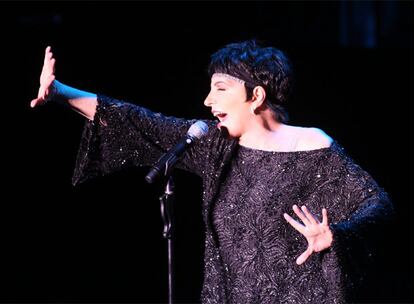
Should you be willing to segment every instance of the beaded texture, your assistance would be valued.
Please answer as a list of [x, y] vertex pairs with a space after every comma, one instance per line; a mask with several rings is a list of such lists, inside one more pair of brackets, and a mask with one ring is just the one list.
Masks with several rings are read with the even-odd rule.
[[[203, 177], [203, 217], [205, 224], [204, 283], [201, 297], [202, 303], [344, 303], [353, 299], [353, 293], [363, 281], [365, 268], [371, 261], [376, 247], [369, 237], [380, 225], [386, 223], [394, 210], [386, 192], [373, 180], [371, 176], [353, 161], [335, 140], [330, 147], [310, 151], [276, 152], [257, 150], [239, 146], [236, 141], [227, 139], [216, 127], [214, 121], [206, 120], [210, 128], [208, 134], [195, 143], [186, 153], [178, 167]], [[93, 121], [87, 121], [82, 137], [73, 177], [74, 185], [94, 177], [106, 175], [130, 166], [152, 166], [162, 154], [175, 145], [195, 121], [165, 116], [133, 104], [98, 95], [97, 111]], [[329, 221], [334, 237], [333, 245], [328, 249], [314, 254], [302, 265], [296, 265], [296, 258], [308, 247], [305, 238], [285, 221], [283, 213], [293, 214], [292, 208], [294, 204], [305, 205], [320, 219], [322, 208], [327, 208]]]

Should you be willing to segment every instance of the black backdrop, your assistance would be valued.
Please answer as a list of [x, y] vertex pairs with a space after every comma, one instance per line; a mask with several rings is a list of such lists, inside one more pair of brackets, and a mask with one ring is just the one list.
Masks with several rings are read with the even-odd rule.
[[[2, 258], [0, 262], [0, 302], [165, 302], [167, 294], [166, 244], [163, 239], [158, 197], [162, 192], [162, 186], [149, 186], [143, 181], [148, 169], [133, 168], [72, 187], [71, 178], [84, 119], [76, 113], [55, 105], [32, 109], [28, 105], [37, 92], [39, 75], [45, 47], [50, 44], [57, 60], [57, 79], [72, 86], [126, 100], [175, 116], [209, 118], [209, 113], [202, 103], [209, 89], [206, 69], [210, 54], [227, 43], [251, 38], [255, 38], [285, 50], [294, 63], [296, 82], [290, 105], [291, 124], [320, 127], [342, 144], [353, 158], [370, 173], [391, 195], [397, 211], [397, 218], [392, 228], [383, 235], [386, 245], [378, 252], [379, 262], [361, 296], [361, 302], [414, 302], [408, 288], [412, 285], [413, 268], [409, 244], [412, 240], [410, 218], [413, 209], [409, 194], [411, 177], [410, 118], [413, 58], [412, 20], [413, 6], [409, 2], [369, 2], [255, 2], [87, 2], [1, 2], [0, 7], [2, 38], [2, 102], [3, 168], [0, 233]], [[198, 302], [202, 282], [203, 227], [201, 216], [201, 180], [178, 169], [175, 173], [177, 231], [176, 250], [177, 302]]]

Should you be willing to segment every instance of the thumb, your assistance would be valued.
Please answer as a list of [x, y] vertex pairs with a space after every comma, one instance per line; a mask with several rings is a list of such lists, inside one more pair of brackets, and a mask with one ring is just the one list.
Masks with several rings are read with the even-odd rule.
[[35, 98], [37, 99], [33, 99], [30, 103], [30, 107], [33, 108], [36, 106], [39, 99]]
[[42, 98], [37, 98], [33, 99], [30, 103], [30, 107], [33, 108], [39, 105], [41, 105], [44, 101], [44, 99]]
[[299, 265], [303, 264], [308, 258], [312, 253], [312, 251], [309, 246], [308, 249], [304, 252], [296, 259], [296, 263]]

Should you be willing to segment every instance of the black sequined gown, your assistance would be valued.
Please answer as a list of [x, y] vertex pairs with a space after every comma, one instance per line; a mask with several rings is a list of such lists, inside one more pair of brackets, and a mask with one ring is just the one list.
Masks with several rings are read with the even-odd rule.
[[[286, 152], [273, 152], [257, 150], [239, 146], [237, 142], [222, 136], [212, 121], [206, 121], [210, 126], [209, 132], [188, 151], [180, 164], [181, 168], [199, 175], [203, 178], [203, 216], [206, 226], [204, 280], [201, 298], [203, 303], [343, 303], [352, 298], [352, 292], [364, 276], [364, 264], [369, 263], [373, 250], [368, 236], [391, 215], [392, 207], [387, 195], [370, 176], [350, 159], [335, 141], [331, 147], [308, 151]], [[178, 141], [195, 121], [163, 116], [138, 106], [99, 95], [97, 111], [93, 122], [87, 121], [82, 139], [73, 178], [73, 184], [131, 166], [149, 166]], [[330, 249], [314, 254], [302, 265], [298, 266], [294, 261], [307, 247], [306, 239], [284, 220], [283, 213], [293, 214], [292, 204], [305, 205], [316, 215], [320, 215], [323, 207], [327, 208], [334, 241]]]

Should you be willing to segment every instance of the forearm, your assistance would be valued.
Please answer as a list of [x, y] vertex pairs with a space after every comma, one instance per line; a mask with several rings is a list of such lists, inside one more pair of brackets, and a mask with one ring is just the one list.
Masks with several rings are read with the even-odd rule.
[[93, 93], [88, 92], [77, 89], [64, 84], [54, 79], [53, 86], [53, 92], [51, 98], [52, 99], [69, 106], [74, 110], [84, 116], [90, 120], [93, 120], [96, 111], [97, 101], [97, 95]]

